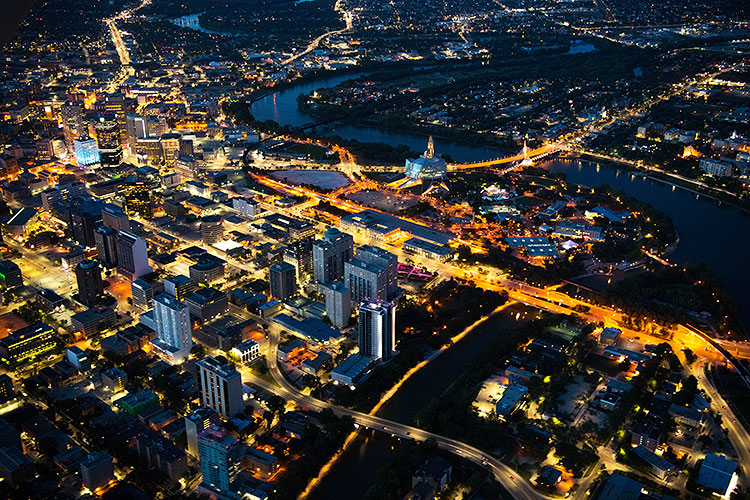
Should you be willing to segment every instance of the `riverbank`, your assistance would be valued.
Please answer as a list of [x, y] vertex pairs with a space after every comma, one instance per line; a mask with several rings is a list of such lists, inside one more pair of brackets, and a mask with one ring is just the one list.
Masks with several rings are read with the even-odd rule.
[[697, 195], [705, 197], [721, 203], [725, 203], [747, 214], [750, 214], [750, 208], [737, 204], [738, 199], [738, 195], [725, 190], [718, 189], [707, 185], [699, 181], [694, 181], [675, 174], [651, 167], [643, 167], [635, 166], [630, 161], [605, 156], [590, 152], [586, 152], [577, 156], [582, 160], [608, 163], [614, 167], [626, 171], [640, 174], [653, 180], [691, 192]]

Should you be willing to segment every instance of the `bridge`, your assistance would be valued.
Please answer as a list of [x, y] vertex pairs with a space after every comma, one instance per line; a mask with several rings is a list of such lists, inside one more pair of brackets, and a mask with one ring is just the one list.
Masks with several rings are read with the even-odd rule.
[[525, 147], [521, 152], [513, 156], [470, 163], [454, 164], [448, 166], [449, 171], [459, 171], [483, 168], [509, 164], [519, 164], [529, 165], [528, 160], [537, 160], [560, 151], [560, 147], [555, 144], [550, 144], [531, 150]]

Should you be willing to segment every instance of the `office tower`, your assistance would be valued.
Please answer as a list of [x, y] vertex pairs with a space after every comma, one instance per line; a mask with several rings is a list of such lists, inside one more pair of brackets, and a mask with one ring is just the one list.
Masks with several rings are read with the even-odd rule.
[[78, 264], [75, 270], [79, 296], [79, 302], [89, 307], [93, 307], [101, 296], [103, 295], [104, 287], [101, 277], [101, 270], [97, 262], [93, 260], [84, 260]]
[[178, 300], [182, 300], [193, 294], [196, 289], [196, 285], [189, 277], [182, 275], [179, 275], [171, 277], [167, 277], [163, 279], [165, 293], [166, 293]]
[[342, 279], [344, 274], [344, 263], [352, 258], [354, 245], [352, 236], [344, 233], [335, 228], [329, 228], [325, 233], [323, 239], [314, 243], [313, 248], [313, 269], [315, 282], [324, 284]]
[[[77, 153], [74, 142], [77, 137], [87, 136], [87, 128], [84, 117], [84, 104], [76, 102], [67, 102], [60, 107], [60, 115], [63, 127], [64, 141], [69, 153]], [[95, 141], [93, 146], [96, 147]]]
[[132, 176], [120, 185], [120, 194], [125, 201], [125, 214], [139, 216], [143, 218], [150, 218], [153, 214], [151, 198], [154, 187], [149, 181], [133, 176]]
[[73, 147], [75, 154], [77, 163], [83, 166], [87, 166], [99, 163], [100, 159], [99, 151], [97, 145], [96, 139], [86, 136], [81, 136], [73, 140]]
[[397, 276], [398, 278], [398, 259], [396, 255], [379, 247], [370, 245], [364, 245], [357, 248], [356, 253], [356, 258], [369, 264], [383, 268], [385, 270], [386, 290], [386, 294], [388, 299], [392, 298], [398, 289]]
[[177, 157], [179, 156], [180, 144], [181, 141], [180, 134], [174, 133], [166, 133], [161, 136], [161, 143], [163, 150], [163, 156], [165, 160], [165, 165], [169, 167], [173, 166]]
[[132, 302], [134, 306], [144, 310], [149, 309], [152, 305], [154, 294], [154, 289], [152, 284], [142, 279], [137, 279], [131, 283]]
[[237, 477], [241, 469], [242, 449], [237, 439], [229, 436], [223, 428], [216, 426], [211, 426], [201, 432], [198, 436], [198, 445], [202, 477], [202, 482], [199, 489], [200, 494], [204, 488], [210, 491], [225, 494], [222, 498], [233, 497], [230, 492], [230, 486]]
[[188, 307], [192, 318], [198, 319], [203, 323], [210, 321], [228, 312], [229, 303], [227, 294], [216, 289], [208, 287], [201, 287], [185, 299], [185, 302]]
[[210, 245], [217, 243], [223, 240], [224, 235], [223, 224], [223, 218], [219, 215], [212, 215], [201, 218], [200, 229], [203, 243]]
[[119, 93], [105, 95], [104, 101], [104, 107], [107, 115], [111, 116], [117, 125], [118, 137], [118, 141], [120, 144], [126, 141], [126, 127], [127, 103], [123, 94]]
[[127, 231], [119, 231], [118, 236], [117, 254], [118, 260], [118, 272], [133, 280], [151, 272], [152, 270], [148, 263], [148, 255], [145, 241], [141, 238]]
[[199, 408], [184, 417], [185, 426], [187, 441], [187, 450], [189, 454], [195, 457], [199, 457], [198, 440], [198, 436], [201, 432], [215, 424], [219, 423], [219, 415], [213, 409], [207, 408]]
[[375, 359], [386, 361], [393, 355], [395, 348], [395, 304], [383, 301], [366, 301], [360, 305], [357, 329], [358, 333], [358, 342], [360, 354]]
[[310, 237], [305, 239], [297, 240], [287, 245], [283, 255], [283, 261], [294, 266], [296, 271], [296, 278], [299, 284], [305, 282], [308, 276], [312, 274], [313, 268], [312, 249], [313, 241]]
[[189, 356], [192, 345], [192, 333], [188, 306], [166, 294], [162, 293], [153, 298], [153, 312], [156, 334], [156, 339], [152, 341], [152, 345], [173, 361], [178, 362], [185, 360]]
[[125, 212], [115, 205], [109, 204], [102, 209], [102, 222], [104, 226], [110, 227], [117, 231], [129, 231], [130, 229], [129, 219]]
[[100, 117], [94, 126], [97, 136], [97, 143], [100, 156], [100, 163], [104, 166], [118, 166], [122, 161], [122, 151], [120, 131], [117, 120], [111, 117]]
[[222, 418], [227, 419], [231, 418], [244, 410], [242, 395], [242, 385], [240, 373], [232, 367], [222, 364], [213, 357], [209, 356], [197, 361], [199, 385], [201, 390], [201, 404], [216, 411]]
[[169, 128], [165, 117], [149, 115], [127, 114], [126, 119], [126, 134], [127, 142], [132, 146], [138, 139], [157, 138], [168, 132]]
[[110, 269], [117, 267], [117, 231], [111, 227], [105, 226], [101, 226], [95, 231], [94, 235], [95, 245], [97, 249], [97, 259], [103, 267]]
[[381, 267], [361, 261], [359, 258], [354, 258], [345, 263], [345, 274], [344, 283], [351, 292], [351, 298], [356, 304], [367, 299], [372, 300], [387, 300], [387, 270]]
[[324, 286], [326, 313], [332, 324], [338, 328], [342, 328], [348, 325], [351, 315], [351, 294], [349, 289], [341, 281], [337, 281]]
[[87, 459], [80, 463], [81, 480], [85, 488], [94, 493], [98, 489], [106, 487], [110, 482], [115, 479], [113, 465], [113, 458], [106, 452], [102, 451], [88, 455]]
[[0, 263], [0, 285], [8, 289], [14, 288], [23, 285], [23, 279], [20, 267], [14, 262], [10, 260], [2, 260]]
[[92, 248], [96, 246], [95, 233], [96, 229], [102, 225], [102, 211], [105, 205], [101, 201], [95, 200], [86, 201], [81, 199], [71, 201], [71, 205], [66, 210], [69, 214], [69, 223], [68, 232], [71, 237], [82, 246]]
[[269, 277], [271, 296], [276, 299], [283, 300], [289, 297], [293, 296], [297, 293], [296, 270], [294, 266], [286, 262], [283, 262], [272, 265], [269, 269]]

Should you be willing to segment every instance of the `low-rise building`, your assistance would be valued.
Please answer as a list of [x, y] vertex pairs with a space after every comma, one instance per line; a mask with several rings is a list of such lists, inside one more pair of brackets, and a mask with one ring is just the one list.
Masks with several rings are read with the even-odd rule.
[[56, 343], [53, 330], [49, 325], [38, 323], [12, 332], [6, 337], [0, 340], [0, 356], [12, 362], [20, 362], [33, 357], [41, 355], [55, 348]]
[[258, 343], [251, 339], [249, 339], [232, 348], [231, 353], [237, 357], [242, 364], [249, 364], [259, 357], [260, 353]]

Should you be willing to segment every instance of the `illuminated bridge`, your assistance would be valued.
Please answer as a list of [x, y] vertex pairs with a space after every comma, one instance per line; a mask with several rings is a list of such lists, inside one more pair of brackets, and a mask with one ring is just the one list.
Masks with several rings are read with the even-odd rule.
[[521, 164], [528, 160], [536, 160], [557, 152], [561, 149], [555, 144], [550, 144], [531, 150], [525, 147], [521, 152], [513, 156], [471, 163], [457, 164], [449, 165], [447, 170], [454, 171], [467, 170], [511, 164]]

